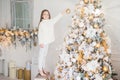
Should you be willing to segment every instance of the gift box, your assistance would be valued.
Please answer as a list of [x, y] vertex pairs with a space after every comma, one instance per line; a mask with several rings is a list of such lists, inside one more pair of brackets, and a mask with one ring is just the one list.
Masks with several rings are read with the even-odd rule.
[[21, 68], [17, 70], [17, 78], [19, 79], [23, 79], [24, 77], [24, 69]]
[[9, 73], [9, 77], [13, 79], [16, 79], [16, 66], [14, 61], [10, 61], [9, 64], [9, 69], [8, 67], [9, 71], [8, 70]]
[[24, 72], [24, 80], [31, 80], [31, 70], [27, 70], [25, 67]]

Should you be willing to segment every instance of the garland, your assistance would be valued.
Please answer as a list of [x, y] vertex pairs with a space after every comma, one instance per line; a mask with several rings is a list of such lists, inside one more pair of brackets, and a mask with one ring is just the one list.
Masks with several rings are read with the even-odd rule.
[[37, 45], [37, 41], [38, 37], [37, 39], [38, 29], [20, 29], [22, 28], [16, 29], [2, 28], [0, 28], [0, 46], [2, 46], [7, 47], [11, 45], [15, 45], [15, 47], [18, 45], [16, 45], [18, 41], [20, 42], [22, 46], [29, 46], [31, 49], [32, 46], [36, 46]]

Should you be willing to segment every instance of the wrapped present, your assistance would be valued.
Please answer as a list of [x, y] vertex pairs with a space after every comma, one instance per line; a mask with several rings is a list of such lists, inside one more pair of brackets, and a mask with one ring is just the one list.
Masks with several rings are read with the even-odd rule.
[[25, 67], [24, 72], [24, 80], [31, 80], [31, 70], [27, 70]]
[[9, 64], [9, 77], [13, 79], [16, 79], [16, 66], [14, 61], [10, 61]]
[[13, 79], [16, 79], [16, 67], [10, 67], [9, 70], [9, 77]]
[[17, 70], [17, 78], [19, 79], [23, 79], [24, 75], [24, 69], [21, 68]]

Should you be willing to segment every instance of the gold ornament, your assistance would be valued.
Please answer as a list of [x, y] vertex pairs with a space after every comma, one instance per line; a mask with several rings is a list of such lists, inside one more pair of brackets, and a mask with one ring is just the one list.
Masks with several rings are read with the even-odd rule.
[[88, 73], [85, 73], [85, 78], [86, 76], [89, 80], [89, 76]]
[[108, 66], [103, 66], [103, 70], [104, 72], [108, 72], [109, 70]]
[[77, 50], [74, 52], [78, 53], [80, 51]]
[[89, 55], [88, 60], [92, 60], [92, 57], [90, 56]]
[[80, 10], [80, 17], [83, 18], [85, 14], [84, 13], [85, 10], [83, 6]]
[[103, 79], [106, 78], [106, 74], [103, 74], [102, 77]]
[[59, 76], [58, 74], [58, 78], [61, 78], [60, 74]]
[[66, 9], [66, 13], [69, 14], [70, 14], [71, 10], [70, 9]]
[[100, 47], [100, 43], [97, 43], [95, 47], [98, 48]]
[[71, 47], [69, 46], [66, 47], [68, 48], [66, 49], [71, 50]]
[[87, 4], [89, 3], [89, 0], [84, 0], [84, 3]]
[[86, 35], [85, 30], [82, 35], [85, 36]]
[[104, 49], [107, 53], [108, 46], [105, 40], [102, 40], [101, 44], [104, 48]]
[[104, 37], [104, 32], [101, 32], [100, 35], [100, 37]]
[[90, 0], [91, 5], [93, 2], [93, 0]]
[[93, 42], [92, 41], [92, 39], [88, 38], [87, 41], [89, 43]]
[[98, 24], [94, 24], [94, 28], [97, 29], [99, 28]]
[[78, 57], [77, 62], [78, 60], [78, 64], [81, 64], [83, 60], [83, 51], [80, 51]]
[[94, 15], [93, 14], [89, 16], [89, 20], [92, 21], [94, 19]]
[[63, 68], [62, 70], [62, 67], [59, 67], [58, 70], [60, 72], [62, 72]]

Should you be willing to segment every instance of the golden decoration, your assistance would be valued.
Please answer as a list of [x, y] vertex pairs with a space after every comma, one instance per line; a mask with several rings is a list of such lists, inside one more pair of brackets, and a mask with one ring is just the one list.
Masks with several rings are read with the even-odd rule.
[[[20, 39], [24, 38], [28, 38], [31, 39], [30, 36], [35, 36], [36, 38], [38, 31], [38, 29], [36, 29], [32, 30], [32, 34], [31, 31], [18, 29], [14, 30], [12, 30], [5, 28], [0, 28], [0, 44], [5, 47], [10, 46], [16, 39], [16, 38]], [[30, 35], [33, 34], [35, 35]], [[37, 44], [37, 43], [36, 42], [36, 44]]]
[[97, 29], [99, 28], [99, 25], [98, 24], [94, 24], [94, 28]]
[[67, 10], [66, 8], [66, 13], [69, 14], [70, 14], [71, 10], [68, 8]]
[[62, 70], [62, 67], [59, 67], [58, 70], [60, 72], [62, 72], [63, 68]]
[[80, 10], [80, 17], [83, 18], [85, 14], [84, 13], [85, 10], [83, 6]]
[[74, 52], [79, 53], [79, 51], [77, 50]]
[[89, 0], [84, 0], [84, 3], [87, 4], [89, 3]]
[[90, 0], [91, 5], [93, 2], [93, 0]]
[[88, 60], [92, 60], [92, 57], [90, 56], [89, 55]]
[[78, 64], [81, 64], [83, 60], [83, 53], [82, 49], [79, 53], [77, 61], [78, 61]]
[[108, 46], [105, 40], [102, 40], [101, 44], [104, 48], [104, 49], [107, 53]]
[[103, 66], [103, 70], [104, 72], [108, 72], [109, 71], [109, 67], [107, 66]]
[[104, 37], [104, 32], [101, 32], [100, 35], [100, 37]]
[[95, 47], [98, 48], [100, 47], [100, 43], [97, 43]]
[[103, 74], [102, 77], [103, 79], [106, 78], [106, 74]]
[[89, 16], [88, 18], [91, 22], [94, 18], [94, 15], [93, 14]]
[[58, 78], [61, 78], [60, 74], [59, 76], [58, 74]]
[[65, 47], [69, 50], [71, 50], [71, 47], [69, 46]]
[[85, 77], [89, 78], [89, 77], [88, 73], [85, 73]]
[[22, 33], [24, 34], [24, 37], [25, 35], [28, 39], [30, 36], [31, 35], [27, 32]]
[[88, 38], [87, 41], [89, 43], [93, 42], [92, 41], [92, 39]]
[[86, 35], [85, 30], [82, 35], [85, 36]]

